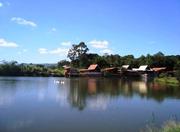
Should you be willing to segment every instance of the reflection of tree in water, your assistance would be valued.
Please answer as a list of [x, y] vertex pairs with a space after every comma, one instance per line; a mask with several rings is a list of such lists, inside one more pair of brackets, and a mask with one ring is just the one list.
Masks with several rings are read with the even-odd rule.
[[[70, 88], [69, 99], [70, 103], [73, 107], [77, 107], [81, 110], [83, 110], [86, 106], [88, 101], [86, 100], [91, 100], [91, 105], [93, 99], [94, 103], [96, 103], [99, 96], [103, 96], [104, 100], [107, 100], [102, 102], [106, 103], [109, 100], [116, 97], [120, 97], [131, 98], [134, 96], [140, 96], [141, 98], [152, 99], [153, 99], [159, 102], [163, 101], [164, 99], [169, 97], [176, 98], [180, 98], [180, 89], [178, 88], [174, 88], [160, 85], [153, 82], [147, 82], [135, 80], [124, 80], [116, 78], [73, 78], [75, 79], [70, 79]], [[108, 97], [108, 100], [104, 99]]]
[[6, 105], [11, 103], [12, 102], [15, 95], [17, 91], [17, 85], [16, 81], [17, 82], [16, 80], [5, 79], [1, 78], [3, 79], [0, 78], [0, 106], [2, 105]]
[[159, 84], [155, 82], [151, 82], [149, 85], [147, 98], [149, 99], [152, 98], [159, 102], [161, 102], [166, 98], [173, 98], [180, 99], [180, 87], [176, 87], [170, 86]]
[[70, 94], [69, 99], [72, 106], [77, 107], [81, 110], [84, 109], [85, 105], [86, 107], [85, 99], [87, 95], [86, 96], [87, 92], [87, 89], [86, 82], [81, 80], [82, 79], [71, 79], [70, 82]]

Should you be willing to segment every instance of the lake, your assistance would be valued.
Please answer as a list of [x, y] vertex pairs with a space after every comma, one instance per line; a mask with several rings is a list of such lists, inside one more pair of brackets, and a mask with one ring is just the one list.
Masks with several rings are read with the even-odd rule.
[[37, 77], [0, 77], [0, 132], [75, 132], [138, 132], [148, 124], [154, 123], [160, 126], [163, 122], [171, 119], [180, 121], [180, 88], [161, 85], [152, 81], [120, 79], [116, 78], [55, 78], [51, 77], [47, 78]]

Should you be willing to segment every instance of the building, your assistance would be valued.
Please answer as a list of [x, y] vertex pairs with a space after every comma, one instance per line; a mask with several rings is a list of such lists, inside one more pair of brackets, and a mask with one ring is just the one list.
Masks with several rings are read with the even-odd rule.
[[131, 69], [130, 65], [122, 65], [121, 70], [125, 71], [130, 70], [131, 70]]
[[98, 64], [92, 64], [87, 68], [89, 69], [80, 69], [79, 71], [81, 76], [101, 76], [102, 75], [100, 67], [99, 68]]
[[67, 77], [75, 77], [79, 76], [79, 73], [77, 69], [69, 67], [70, 66], [63, 66], [64, 70], [64, 76]]
[[97, 65], [99, 64], [92, 64], [87, 68], [89, 69], [82, 69], [78, 70], [82, 73], [83, 72], [101, 72], [101, 70], [99, 66]]
[[138, 68], [134, 68], [131, 70], [136, 71], [152, 71], [150, 67], [147, 65], [142, 65]]
[[113, 76], [120, 77], [120, 75], [119, 68], [115, 67], [110, 67], [112, 68], [106, 68], [102, 70], [104, 76], [107, 77], [112, 77]]
[[162, 73], [168, 72], [168, 71], [167, 67], [155, 67], [151, 69], [153, 70], [153, 72], [157, 75], [161, 74]]

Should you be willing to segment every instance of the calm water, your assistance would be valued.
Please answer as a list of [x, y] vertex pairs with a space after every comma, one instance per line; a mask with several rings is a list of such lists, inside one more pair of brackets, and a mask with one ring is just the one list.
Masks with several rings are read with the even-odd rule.
[[123, 80], [119, 79], [91, 78], [74, 78], [70, 79], [64, 78], [53, 78], [9, 77], [0, 77], [0, 132], [75, 132], [129, 132], [137, 132], [151, 122], [161, 125], [164, 121], [174, 118], [172, 119], [180, 120], [180, 88], [174, 88], [160, 85], [152, 82]]

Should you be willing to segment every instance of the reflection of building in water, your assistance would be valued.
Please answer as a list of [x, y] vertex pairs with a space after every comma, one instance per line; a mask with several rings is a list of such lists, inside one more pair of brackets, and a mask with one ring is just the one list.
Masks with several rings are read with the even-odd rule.
[[101, 95], [101, 94], [95, 97], [89, 98], [87, 102], [87, 107], [88, 107], [94, 110], [105, 110], [107, 107], [110, 101], [110, 97], [109, 96]]
[[140, 81], [142, 82], [138, 81], [136, 82], [132, 82], [133, 88], [133, 89], [137, 90], [140, 94], [147, 94], [148, 90], [147, 91], [147, 86], [146, 82]]
[[[119, 95], [118, 91], [118, 81], [115, 79], [96, 78], [95, 78], [83, 78], [79, 79], [70, 79], [70, 87], [69, 100], [71, 105], [80, 109], [83, 109], [86, 105], [90, 105], [93, 106], [92, 104], [94, 101], [94, 106], [97, 106], [99, 104], [102, 106], [106, 106], [107, 101], [105, 100], [109, 97], [117, 96]], [[87, 102], [91, 102], [90, 104]], [[99, 97], [100, 96], [102, 97]]]
[[159, 91], [166, 90], [166, 85], [164, 85], [157, 83], [151, 83], [150, 87], [151, 85], [151, 89], [156, 90], [154, 91], [158, 91], [161, 90]]
[[96, 93], [97, 85], [96, 79], [92, 78], [91, 78], [89, 79], [88, 80], [88, 93], [91, 94], [95, 94]]
[[87, 106], [88, 107], [105, 109], [110, 101], [110, 99], [112, 99], [115, 97], [133, 98], [133, 97], [138, 95], [139, 96], [148, 99], [154, 99], [158, 101], [162, 101], [165, 97], [170, 96], [174, 97], [174, 95], [178, 95], [176, 96], [180, 98], [180, 93], [178, 90], [165, 88], [159, 92], [152, 87], [157, 85], [151, 85], [152, 81], [151, 83], [142, 81], [130, 80], [115, 79], [103, 78], [79, 78], [77, 79], [70, 79], [69, 94], [68, 98], [71, 105], [71, 106], [76, 107], [82, 110], [83, 109]]

